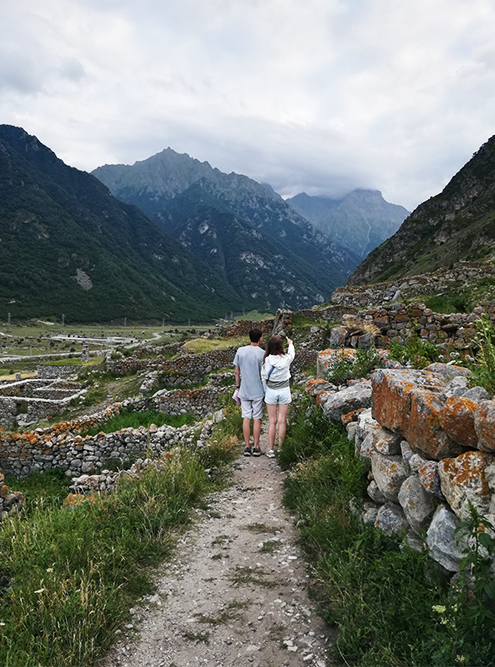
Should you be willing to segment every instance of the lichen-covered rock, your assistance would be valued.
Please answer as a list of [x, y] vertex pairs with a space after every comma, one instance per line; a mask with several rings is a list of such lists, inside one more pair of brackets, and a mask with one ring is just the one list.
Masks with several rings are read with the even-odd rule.
[[478, 404], [469, 398], [458, 396], [447, 398], [444, 406], [438, 411], [438, 416], [441, 427], [454, 442], [467, 447], [475, 447], [478, 440], [474, 425], [474, 417]]
[[375, 482], [382, 493], [388, 500], [397, 501], [399, 491], [403, 482], [404, 482], [408, 475], [401, 456], [385, 456], [374, 451], [371, 456], [372, 471]]
[[437, 508], [434, 514], [430, 525], [427, 531], [426, 541], [429, 549], [429, 553], [431, 557], [449, 571], [454, 572], [459, 570], [462, 553], [457, 544], [455, 530], [461, 524], [453, 512], [443, 505]]
[[487, 514], [490, 504], [490, 491], [485, 473], [485, 469], [495, 462], [495, 457], [481, 451], [468, 451], [456, 458], [446, 459], [439, 462], [438, 471], [440, 478], [442, 491], [447, 501], [454, 512], [462, 521], [468, 520], [470, 517], [469, 502], [482, 514]]
[[434, 461], [425, 461], [418, 467], [417, 471], [420, 481], [426, 491], [431, 494], [443, 500], [445, 499], [441, 489], [441, 483], [438, 471], [438, 462]]
[[417, 475], [412, 475], [403, 482], [398, 494], [398, 500], [411, 527], [418, 534], [427, 527], [429, 518], [434, 513], [435, 505], [432, 495], [426, 492]]
[[372, 376], [372, 396], [373, 416], [381, 425], [398, 432], [408, 441], [412, 449], [421, 453], [428, 458], [439, 459], [448, 456], [456, 456], [463, 451], [461, 446], [454, 442], [440, 426], [439, 411], [443, 408], [445, 381], [442, 375], [428, 371], [402, 370], [390, 370], [378, 369]]
[[402, 440], [400, 434], [392, 432], [383, 427], [373, 432], [373, 445], [374, 451], [387, 456], [394, 456], [400, 453], [400, 444]]
[[472, 375], [472, 373], [469, 369], [451, 364], [447, 364], [438, 362], [436, 362], [429, 365], [425, 370], [433, 372], [443, 376], [447, 383], [456, 377], [468, 377]]
[[395, 533], [399, 533], [402, 531], [406, 531], [409, 529], [409, 525], [403, 511], [399, 505], [391, 502], [388, 502], [379, 508], [374, 525], [388, 535]]
[[484, 451], [495, 452], [495, 400], [488, 401], [484, 401], [479, 404], [474, 416], [475, 430], [478, 437], [478, 448]]
[[366, 380], [355, 384], [331, 395], [322, 406], [323, 411], [330, 420], [335, 423], [340, 423], [341, 419], [341, 415], [363, 408], [371, 406], [371, 386], [370, 382]]
[[374, 451], [374, 434], [381, 429], [380, 425], [376, 422], [368, 425], [365, 434], [364, 440], [360, 441], [361, 440], [356, 439], [355, 444], [355, 453], [364, 459], [370, 459], [373, 451]]

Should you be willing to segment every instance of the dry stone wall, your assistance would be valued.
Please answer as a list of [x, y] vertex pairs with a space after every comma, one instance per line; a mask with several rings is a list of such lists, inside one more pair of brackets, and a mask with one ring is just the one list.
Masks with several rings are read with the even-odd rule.
[[[407, 306], [401, 303], [396, 303], [375, 308], [358, 311], [355, 316], [343, 315], [342, 326], [332, 329], [330, 340], [330, 347], [369, 347], [372, 343], [377, 347], [388, 347], [391, 339], [395, 339], [403, 345], [411, 335], [415, 335], [424, 341], [428, 341], [446, 349], [450, 347], [453, 351], [467, 349], [475, 332], [473, 323], [480, 318], [481, 314], [485, 313], [491, 321], [495, 323], [495, 302], [491, 302], [475, 308], [472, 314], [441, 314], [433, 312], [420, 303]], [[370, 330], [379, 333], [369, 333]]]
[[52, 381], [44, 379], [28, 379], [0, 385], [0, 427], [10, 428], [17, 423], [22, 422], [33, 423], [62, 411], [71, 401], [81, 395], [83, 391], [80, 384], [63, 381]]
[[[369, 381], [360, 382], [340, 391], [323, 377], [308, 383], [307, 391], [314, 396], [331, 421], [344, 423], [357, 455], [370, 461], [371, 478], [368, 490], [369, 501], [365, 505], [364, 519], [388, 533], [406, 531], [410, 544], [417, 549], [423, 548], [422, 535], [426, 533], [426, 542], [430, 555], [449, 571], [458, 571], [462, 555], [455, 536], [455, 529], [468, 518], [470, 503], [495, 526], [495, 401], [482, 387], [469, 388], [468, 369], [437, 363], [421, 371], [401, 368], [376, 370]], [[325, 350], [319, 367], [328, 364], [329, 356]]]
[[441, 268], [434, 272], [403, 278], [394, 282], [385, 282], [360, 286], [345, 286], [336, 289], [332, 295], [332, 301], [338, 304], [363, 308], [368, 308], [383, 304], [389, 303], [401, 297], [407, 299], [415, 298], [422, 294], [428, 294], [453, 291], [457, 288], [486, 277], [495, 277], [495, 266], [479, 262], [459, 262], [454, 268]]

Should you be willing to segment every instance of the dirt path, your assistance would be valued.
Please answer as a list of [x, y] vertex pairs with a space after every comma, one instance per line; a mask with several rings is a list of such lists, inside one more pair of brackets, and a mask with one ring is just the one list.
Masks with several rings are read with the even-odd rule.
[[[229, 489], [209, 496], [207, 510], [199, 512], [199, 521], [181, 539], [174, 562], [165, 565], [159, 575], [156, 595], [149, 599], [147, 606], [134, 609], [134, 625], [139, 634], [134, 644], [132, 635], [111, 650], [105, 667], [181, 667], [203, 665], [214, 667], [293, 667], [302, 665], [324, 667], [327, 642], [323, 624], [315, 613], [305, 591], [308, 581], [291, 517], [282, 506], [283, 475], [275, 460], [263, 456], [239, 459], [233, 484]], [[266, 436], [262, 436], [262, 450], [266, 450]]]

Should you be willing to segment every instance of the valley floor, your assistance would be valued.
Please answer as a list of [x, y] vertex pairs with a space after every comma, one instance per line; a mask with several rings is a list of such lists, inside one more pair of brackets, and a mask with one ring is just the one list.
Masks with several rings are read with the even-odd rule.
[[[324, 667], [328, 634], [307, 596], [308, 578], [291, 517], [282, 506], [283, 474], [276, 461], [263, 457], [240, 458], [235, 467], [233, 484], [227, 489], [209, 496], [205, 510], [197, 510], [198, 520], [179, 542], [176, 555], [157, 575], [157, 593], [146, 601], [145, 606], [134, 608], [132, 628], [127, 628], [128, 636], [110, 650], [104, 667], [182, 667], [207, 664], [212, 667], [294, 667], [301, 665]], [[267, 445], [266, 433], [262, 438], [261, 447], [264, 452]]]

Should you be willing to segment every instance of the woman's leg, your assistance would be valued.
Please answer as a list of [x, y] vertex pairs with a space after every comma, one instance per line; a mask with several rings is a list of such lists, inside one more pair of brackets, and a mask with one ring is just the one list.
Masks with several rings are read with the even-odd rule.
[[266, 406], [269, 420], [268, 431], [268, 443], [269, 449], [273, 449], [274, 447], [276, 431], [277, 421], [277, 405], [272, 405], [267, 403]]
[[278, 440], [279, 448], [281, 448], [286, 434], [286, 422], [289, 404], [279, 404], [278, 409], [278, 416], [277, 420], [278, 424]]

